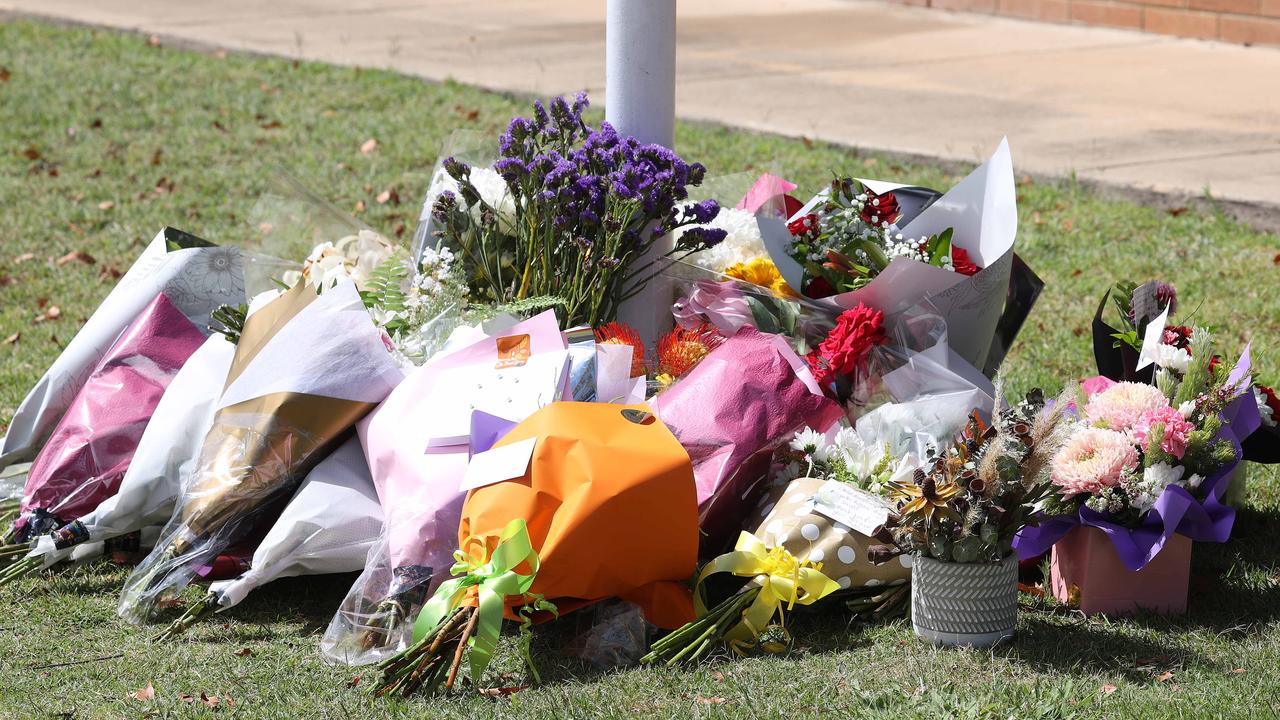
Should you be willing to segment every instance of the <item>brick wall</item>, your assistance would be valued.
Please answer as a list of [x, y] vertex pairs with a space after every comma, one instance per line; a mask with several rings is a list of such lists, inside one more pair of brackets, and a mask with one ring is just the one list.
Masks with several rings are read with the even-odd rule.
[[1215, 39], [1232, 43], [1280, 46], [1280, 0], [888, 0], [900, 4], [1001, 15], [1044, 21], [1130, 29], [1200, 39]]

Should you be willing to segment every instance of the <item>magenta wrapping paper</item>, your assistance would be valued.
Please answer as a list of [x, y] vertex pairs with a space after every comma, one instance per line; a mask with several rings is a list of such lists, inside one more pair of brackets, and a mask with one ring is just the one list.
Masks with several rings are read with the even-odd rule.
[[31, 519], [29, 514], [39, 510], [67, 522], [88, 513], [117, 491], [144, 430], [165, 389], [182, 366], [207, 337], [162, 294], [158, 294], [116, 340], [78, 392], [30, 469], [21, 505], [20, 532]]
[[747, 510], [756, 501], [753, 491], [765, 473], [771, 453], [805, 425], [823, 431], [844, 414], [839, 405], [823, 395], [803, 359], [794, 352], [783, 337], [744, 326], [701, 361], [686, 377], [658, 395], [653, 404], [657, 416], [667, 425], [690, 456], [694, 471], [705, 548], [713, 550], [735, 537]]

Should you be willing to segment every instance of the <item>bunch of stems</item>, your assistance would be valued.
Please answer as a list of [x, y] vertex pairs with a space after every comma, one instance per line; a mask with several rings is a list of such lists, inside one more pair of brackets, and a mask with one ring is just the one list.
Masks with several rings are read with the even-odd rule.
[[164, 630], [156, 636], [155, 640], [160, 641], [172, 639], [181, 634], [201, 619], [212, 614], [218, 607], [218, 595], [213, 592], [209, 592], [202, 598], [188, 607], [180, 617], [176, 619]]
[[[43, 567], [43, 558], [39, 556], [20, 557], [14, 561], [0, 572], [0, 587], [6, 586], [20, 579], [37, 573]], [[2, 555], [4, 551], [0, 549], [0, 563], [5, 559], [9, 559], [13, 556]], [[22, 555], [30, 551], [30, 546], [22, 546]]]
[[384, 645], [391, 633], [407, 615], [405, 607], [398, 597], [390, 597], [381, 601], [373, 613], [367, 628], [361, 632], [359, 637], [360, 647], [367, 650]]
[[703, 657], [720, 644], [726, 634], [741, 618], [743, 612], [756, 598], [760, 590], [760, 585], [752, 583], [711, 609], [700, 618], [676, 630], [652, 644], [650, 652], [639, 661], [643, 664], [664, 662], [669, 668], [681, 662], [693, 662]]
[[850, 597], [845, 602], [845, 606], [857, 619], [876, 622], [906, 615], [909, 609], [910, 583], [906, 583], [888, 588], [861, 588], [852, 592]]
[[442, 688], [447, 691], [452, 688], [456, 680], [465, 650], [474, 631], [479, 614], [475, 607], [458, 607], [431, 631], [403, 651], [377, 665], [382, 677], [374, 693], [379, 696], [394, 694], [407, 697], [424, 688], [431, 694]]

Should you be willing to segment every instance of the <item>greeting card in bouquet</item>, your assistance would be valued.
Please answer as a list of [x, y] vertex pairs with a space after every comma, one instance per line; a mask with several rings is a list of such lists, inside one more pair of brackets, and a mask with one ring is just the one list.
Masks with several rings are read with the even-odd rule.
[[372, 322], [353, 283], [345, 279], [317, 294], [315, 289], [301, 283], [247, 316], [214, 419], [202, 446], [195, 471], [158, 546], [124, 586], [120, 615], [136, 623], [148, 617], [160, 597], [178, 591], [190, 581], [196, 568], [226, 548], [280, 498], [287, 498], [312, 468], [341, 442], [343, 435], [389, 393], [403, 376], [387, 348], [385, 336]]
[[101, 364], [103, 357], [120, 335], [159, 294], [165, 295], [178, 313], [202, 331], [209, 325], [211, 312], [222, 304], [236, 305], [245, 301], [244, 266], [248, 258], [236, 247], [220, 247], [171, 227], [159, 232], [26, 396], [14, 414], [6, 435], [0, 442], [0, 468], [33, 459], [47, 440], [91, 373]]

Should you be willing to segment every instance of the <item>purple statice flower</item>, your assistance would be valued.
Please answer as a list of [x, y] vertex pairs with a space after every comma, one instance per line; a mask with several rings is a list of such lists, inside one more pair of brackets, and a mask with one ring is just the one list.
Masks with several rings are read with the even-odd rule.
[[723, 229], [698, 226], [686, 229], [681, 236], [678, 244], [680, 249], [687, 250], [703, 249], [714, 247], [724, 241], [727, 235], [727, 231]]
[[717, 201], [713, 199], [708, 199], [695, 204], [689, 205], [684, 207], [685, 220], [694, 224], [703, 225], [712, 221], [719, 213], [720, 207]]

